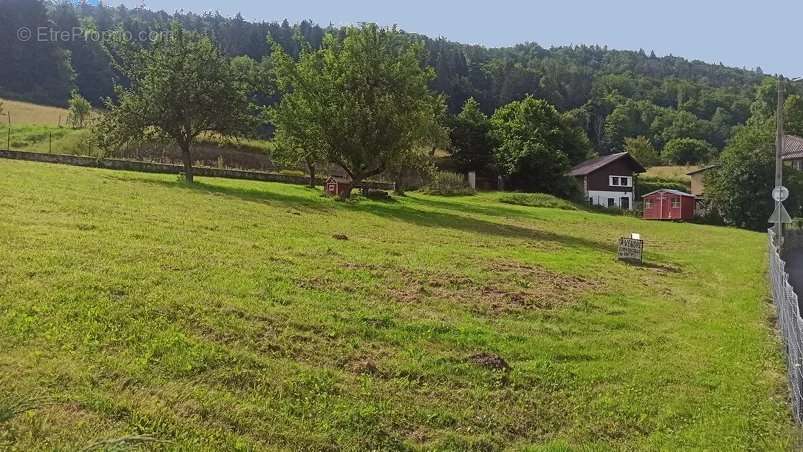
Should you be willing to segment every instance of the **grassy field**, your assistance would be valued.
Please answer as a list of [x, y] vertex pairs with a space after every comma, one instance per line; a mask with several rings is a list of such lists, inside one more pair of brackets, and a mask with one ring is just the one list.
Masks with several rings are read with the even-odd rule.
[[[636, 449], [783, 450], [800, 444], [790, 420], [784, 370], [768, 304], [765, 270], [765, 235], [745, 231], [686, 224], [646, 222], [628, 217], [500, 203], [498, 194], [443, 198], [415, 194], [392, 201], [337, 202], [301, 186], [201, 178], [194, 188], [177, 183], [174, 176], [129, 173], [0, 160], [0, 408], [0, 443], [17, 450], [72, 450], [104, 440], [141, 435], [161, 441], [147, 447], [186, 450], [498, 450]], [[614, 260], [616, 238], [637, 231], [646, 239], [646, 266], [629, 266]]]
[[[73, 129], [67, 125], [68, 110], [60, 108], [4, 99], [0, 98], [4, 114], [9, 112], [12, 118], [12, 124], [10, 144], [12, 149], [34, 152], [49, 152], [67, 154], [100, 156], [97, 149], [89, 146], [89, 129]], [[220, 149], [268, 154], [274, 149], [273, 144], [267, 140], [245, 139], [229, 139], [207, 134], [197, 139], [197, 146]], [[0, 147], [5, 148], [8, 140], [6, 119], [4, 115], [0, 119]]]
[[680, 182], [690, 182], [690, 176], [686, 175], [692, 171], [699, 169], [699, 166], [688, 165], [690, 166], [657, 166], [648, 168], [647, 171], [643, 176], [653, 178], [670, 180], [676, 180]]
[[4, 126], [7, 119], [4, 113], [10, 113], [13, 124], [39, 125], [55, 127], [66, 124], [68, 114], [68, 110], [63, 108], [40, 105], [26, 102], [4, 99], [0, 98], [2, 105], [4, 115], [3, 120]]

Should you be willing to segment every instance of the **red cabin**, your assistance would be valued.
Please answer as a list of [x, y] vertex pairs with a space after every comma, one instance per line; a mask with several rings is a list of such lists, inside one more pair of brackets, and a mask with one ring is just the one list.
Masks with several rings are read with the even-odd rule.
[[350, 190], [351, 186], [351, 182], [345, 179], [330, 176], [325, 182], [324, 186], [324, 190], [326, 194], [333, 196], [340, 196], [344, 193], [346, 193]]
[[666, 189], [661, 189], [642, 196], [644, 202], [643, 219], [660, 220], [689, 220], [694, 218], [696, 202], [696, 196], [676, 190]]

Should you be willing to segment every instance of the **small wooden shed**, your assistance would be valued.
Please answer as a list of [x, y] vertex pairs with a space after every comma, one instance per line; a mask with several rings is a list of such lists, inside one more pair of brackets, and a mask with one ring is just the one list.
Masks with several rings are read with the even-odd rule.
[[348, 193], [351, 187], [351, 181], [341, 178], [330, 176], [325, 182], [324, 186], [324, 190], [326, 194], [333, 196], [340, 196], [344, 193]]
[[696, 197], [691, 194], [676, 190], [666, 189], [660, 189], [642, 196], [643, 202], [643, 218], [653, 220], [689, 220], [694, 218], [696, 203]]

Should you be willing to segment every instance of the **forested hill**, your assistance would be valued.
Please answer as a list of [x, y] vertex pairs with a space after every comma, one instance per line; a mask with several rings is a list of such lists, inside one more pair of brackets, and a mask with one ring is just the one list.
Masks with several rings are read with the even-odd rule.
[[[428, 51], [427, 63], [438, 71], [432, 87], [446, 95], [450, 113], [457, 113], [469, 97], [474, 97], [486, 113], [528, 94], [547, 100], [585, 129], [594, 147], [603, 152], [621, 147], [626, 137], [645, 136], [658, 148], [673, 138], [699, 138], [721, 149], [734, 127], [747, 119], [759, 85], [764, 77], [760, 70], [738, 69], [671, 56], [661, 57], [642, 51], [618, 51], [596, 46], [559, 47], [548, 49], [529, 43], [507, 48], [488, 48], [423, 37]], [[116, 75], [109, 54], [95, 35], [121, 27], [135, 37], [154, 31], [167, 30], [171, 21], [178, 20], [185, 28], [209, 34], [229, 56], [247, 56], [259, 62], [269, 53], [268, 36], [293, 54], [298, 52], [298, 35], [317, 48], [328, 29], [305, 21], [294, 25], [287, 23], [247, 22], [240, 17], [226, 18], [218, 14], [168, 13], [137, 9], [79, 6], [35, 0], [5, 0], [0, 3], [0, 87], [0, 96], [53, 104], [64, 104], [74, 88], [95, 104], [112, 94]], [[89, 39], [53, 39], [21, 41], [16, 34], [22, 26], [35, 31], [41, 27], [71, 33], [75, 28], [86, 33]]]

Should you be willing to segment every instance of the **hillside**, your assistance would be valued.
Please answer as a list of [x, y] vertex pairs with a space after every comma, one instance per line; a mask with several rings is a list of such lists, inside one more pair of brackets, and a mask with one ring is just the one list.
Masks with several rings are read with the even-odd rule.
[[[140, 434], [166, 442], [155, 446], [176, 449], [437, 449], [566, 448], [758, 450], [789, 449], [794, 442], [779, 344], [772, 331], [765, 275], [765, 234], [687, 224], [650, 223], [629, 217], [501, 204], [496, 194], [443, 198], [415, 194], [389, 202], [336, 202], [304, 187], [202, 178], [194, 188], [178, 184], [173, 177], [0, 160], [0, 325], [0, 411], [20, 401], [29, 411], [1, 421], [0, 441], [20, 450], [74, 449], [101, 440]], [[637, 231], [646, 239], [647, 265], [635, 268], [615, 261], [616, 238]]]
[[[773, 111], [772, 81], [759, 70], [747, 70], [673, 56], [659, 56], [643, 50], [613, 50], [606, 47], [584, 45], [548, 48], [538, 45], [538, 27], [533, 28], [532, 41], [505, 48], [489, 48], [410, 34], [411, 38], [421, 41], [426, 51], [425, 64], [436, 71], [429, 88], [444, 95], [451, 115], [457, 114], [469, 98], [476, 98], [486, 115], [529, 94], [547, 101], [584, 129], [595, 149], [605, 153], [623, 149], [624, 138], [644, 136], [660, 151], [673, 138], [703, 139], [717, 149], [723, 149], [735, 126], [743, 124], [755, 109]], [[306, 21], [248, 22], [239, 15], [232, 17], [181, 11], [173, 13], [142, 8], [73, 6], [68, 2], [13, 0], [0, 4], [0, 17], [10, 18], [0, 32], [0, 60], [13, 62], [0, 67], [0, 95], [43, 103], [64, 106], [73, 88], [97, 106], [103, 98], [114, 97], [114, 83], [127, 83], [112, 63], [113, 45], [95, 40], [75, 39], [62, 42], [21, 42], [12, 32], [23, 27], [64, 32], [78, 31], [107, 34], [120, 28], [133, 37], [167, 32], [173, 20], [189, 30], [211, 36], [222, 52], [235, 60], [248, 79], [270, 79], [257, 74], [270, 56], [269, 38], [295, 57], [299, 52], [298, 36], [314, 48], [320, 47], [324, 34], [344, 35], [345, 28], [325, 27]], [[273, 105], [279, 98], [270, 86], [258, 86], [253, 96], [261, 105]], [[790, 85], [786, 92], [801, 94], [800, 88]], [[264, 128], [261, 132], [265, 138], [272, 129]], [[571, 40], [570, 26], [566, 36]]]

